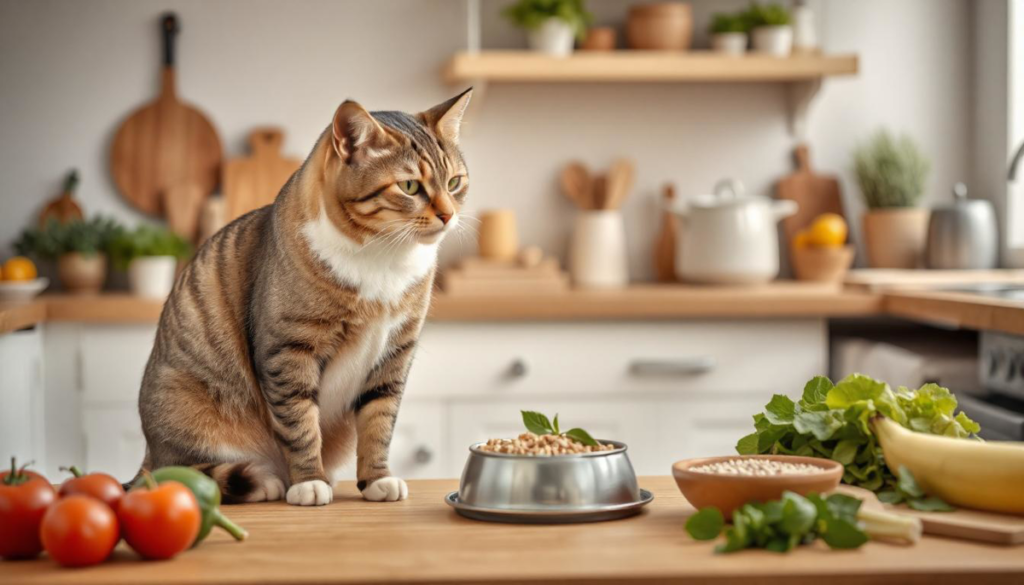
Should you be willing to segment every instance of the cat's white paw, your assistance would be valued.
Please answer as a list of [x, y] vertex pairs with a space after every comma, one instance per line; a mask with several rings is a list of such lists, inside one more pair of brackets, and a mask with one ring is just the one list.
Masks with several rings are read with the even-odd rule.
[[330, 486], [325, 482], [321, 480], [311, 480], [292, 485], [287, 491], [286, 500], [288, 504], [303, 506], [318, 506], [325, 505], [331, 502], [333, 498], [333, 492]]
[[405, 500], [408, 496], [408, 488], [406, 482], [400, 478], [392, 477], [386, 477], [376, 480], [362, 491], [363, 498], [369, 501], [392, 501]]
[[276, 501], [281, 500], [285, 495], [285, 486], [283, 481], [277, 477], [268, 477], [261, 481], [245, 500], [247, 502], [253, 502]]

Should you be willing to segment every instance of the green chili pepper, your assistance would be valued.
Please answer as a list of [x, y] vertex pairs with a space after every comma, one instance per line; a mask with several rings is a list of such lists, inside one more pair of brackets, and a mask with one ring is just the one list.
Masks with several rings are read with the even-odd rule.
[[[233, 536], [238, 541], [244, 540], [248, 535], [247, 531], [234, 523], [220, 512], [219, 506], [221, 501], [221, 492], [216, 481], [195, 469], [188, 467], [171, 466], [158, 469], [152, 472], [152, 477], [159, 483], [170, 481], [176, 481], [188, 487], [195, 495], [202, 513], [202, 521], [200, 530], [192, 546], [197, 545], [208, 536], [214, 525], [221, 527]], [[134, 484], [134, 489], [144, 486], [145, 483], [142, 478]]]

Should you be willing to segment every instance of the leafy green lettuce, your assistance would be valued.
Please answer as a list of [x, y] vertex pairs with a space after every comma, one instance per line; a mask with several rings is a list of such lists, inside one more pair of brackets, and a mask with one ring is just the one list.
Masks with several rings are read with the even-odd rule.
[[843, 482], [875, 491], [897, 491], [898, 483], [894, 474], [885, 465], [882, 453], [870, 425], [871, 417], [881, 414], [914, 431], [963, 438], [969, 437], [980, 430], [980, 426], [962, 412], [956, 413], [957, 400], [948, 389], [929, 383], [916, 390], [900, 387], [894, 391], [885, 383], [860, 374], [854, 374], [835, 384], [822, 375], [807, 382], [799, 401], [795, 402], [787, 396], [776, 394], [766, 406], [764, 412], [754, 415], [754, 432], [740, 439], [736, 447], [740, 454], [772, 453], [827, 458], [843, 463], [845, 470]]

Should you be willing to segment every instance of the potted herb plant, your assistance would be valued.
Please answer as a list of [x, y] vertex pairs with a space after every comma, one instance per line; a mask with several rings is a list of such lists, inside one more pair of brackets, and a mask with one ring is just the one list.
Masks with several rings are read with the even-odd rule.
[[121, 227], [112, 219], [99, 217], [88, 220], [73, 220], [63, 224], [52, 218], [42, 226], [25, 230], [14, 245], [19, 254], [56, 261], [59, 281], [67, 291], [77, 294], [96, 294], [102, 289], [107, 275], [107, 261], [106, 250], [111, 240], [121, 231]]
[[565, 57], [573, 52], [574, 39], [583, 40], [592, 16], [586, 11], [583, 0], [520, 0], [504, 9], [503, 15], [519, 27], [526, 29], [529, 47], [533, 50], [553, 56]]
[[178, 262], [189, 257], [192, 248], [186, 240], [166, 228], [143, 225], [130, 232], [123, 232], [111, 242], [110, 252], [117, 268], [128, 272], [129, 283], [132, 293], [137, 296], [154, 299], [166, 299], [173, 286]]
[[747, 11], [745, 15], [746, 24], [751, 30], [753, 51], [757, 53], [778, 57], [787, 57], [791, 54], [793, 41], [793, 32], [790, 14], [786, 8], [778, 4], [771, 4], [763, 5], [754, 2]]
[[915, 268], [920, 264], [926, 240], [929, 210], [916, 207], [923, 194], [930, 163], [913, 140], [907, 136], [895, 137], [886, 130], [881, 130], [854, 151], [854, 172], [869, 211], [865, 213], [863, 220], [864, 241], [869, 263], [874, 268]]
[[748, 25], [744, 14], [717, 13], [713, 16], [710, 28], [712, 36], [712, 48], [714, 52], [730, 55], [739, 56], [745, 53], [748, 42]]

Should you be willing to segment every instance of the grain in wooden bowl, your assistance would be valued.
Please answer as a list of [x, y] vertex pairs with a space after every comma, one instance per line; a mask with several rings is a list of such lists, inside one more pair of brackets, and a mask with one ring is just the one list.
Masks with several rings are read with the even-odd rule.
[[779, 499], [786, 490], [803, 495], [830, 492], [838, 486], [843, 474], [843, 467], [840, 463], [826, 459], [783, 455], [733, 455], [685, 460], [673, 464], [673, 476], [682, 494], [697, 509], [712, 506], [717, 507], [727, 519], [731, 519], [732, 512], [746, 503], [754, 501], [763, 502]]

